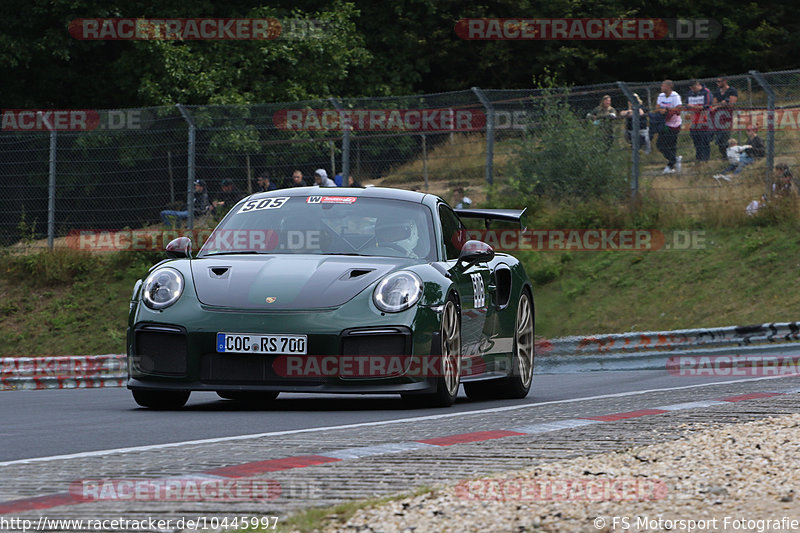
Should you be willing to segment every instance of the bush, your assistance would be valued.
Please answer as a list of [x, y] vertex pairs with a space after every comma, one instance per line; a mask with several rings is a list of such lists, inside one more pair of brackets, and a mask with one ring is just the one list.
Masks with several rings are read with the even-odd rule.
[[628, 195], [628, 152], [608, 149], [602, 128], [578, 117], [568, 104], [564, 95], [560, 96], [551, 91], [546, 91], [540, 103], [537, 115], [525, 132], [523, 139], [516, 144], [511, 163], [516, 175], [513, 185], [516, 190], [526, 196], [542, 196], [555, 199], [582, 200], [600, 198], [619, 200]]

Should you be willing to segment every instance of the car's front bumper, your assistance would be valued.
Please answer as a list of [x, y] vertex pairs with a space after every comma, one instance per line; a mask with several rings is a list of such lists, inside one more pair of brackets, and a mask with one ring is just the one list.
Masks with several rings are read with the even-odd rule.
[[[336, 393], [422, 393], [435, 391], [436, 377], [421, 373], [417, 358], [436, 356], [438, 352], [438, 315], [434, 309], [420, 308], [412, 315], [402, 317], [409, 325], [373, 325], [335, 330], [317, 313], [315, 329], [310, 327], [310, 315], [301, 313], [281, 317], [281, 326], [271, 325], [261, 314], [227, 315], [222, 323], [209, 319], [192, 322], [192, 327], [150, 321], [135, 323], [128, 335], [128, 389], [211, 391], [270, 391]], [[216, 353], [216, 335], [218, 331], [271, 334], [307, 334], [307, 355], [288, 356]], [[384, 364], [367, 372], [340, 372], [345, 367], [330, 359], [355, 358], [378, 358]], [[322, 368], [311, 359], [331, 364]], [[387, 364], [387, 358], [398, 359]]]

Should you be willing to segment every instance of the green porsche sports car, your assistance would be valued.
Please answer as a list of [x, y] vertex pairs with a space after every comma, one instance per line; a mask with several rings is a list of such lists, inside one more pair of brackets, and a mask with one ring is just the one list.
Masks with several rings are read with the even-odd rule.
[[487, 226], [496, 220], [520, 224], [524, 210], [453, 210], [436, 195], [386, 188], [331, 188], [305, 187], [254, 194], [238, 202], [216, 227], [194, 258], [189, 237], [174, 239], [166, 248], [168, 258], [152, 267], [146, 278], [136, 283], [131, 300], [127, 339], [129, 386], [138, 405], [153, 408], [180, 408], [194, 391], [214, 391], [224, 399], [259, 402], [274, 400], [280, 392], [360, 393], [397, 393], [417, 405], [448, 406], [454, 402], [461, 383], [469, 398], [524, 398], [531, 388], [534, 359], [534, 308], [531, 284], [521, 264], [512, 256], [496, 252], [483, 241], [467, 240], [462, 218], [482, 218]]

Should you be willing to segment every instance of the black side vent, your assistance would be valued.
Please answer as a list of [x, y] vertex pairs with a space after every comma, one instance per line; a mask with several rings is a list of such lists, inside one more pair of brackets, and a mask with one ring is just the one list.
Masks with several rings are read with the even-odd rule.
[[349, 272], [348, 280], [349, 279], [351, 279], [359, 277], [367, 274], [373, 271], [375, 269], [354, 269]]
[[229, 271], [230, 267], [224, 266], [218, 267], [210, 267], [210, 274], [212, 278], [227, 278]]

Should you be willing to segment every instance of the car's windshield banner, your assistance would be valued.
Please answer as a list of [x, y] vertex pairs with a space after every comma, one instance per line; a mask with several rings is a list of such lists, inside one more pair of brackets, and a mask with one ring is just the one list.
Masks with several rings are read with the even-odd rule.
[[345, 204], [351, 204], [356, 203], [357, 197], [333, 196], [310, 196], [306, 198], [306, 203], [313, 204], [322, 203]]

